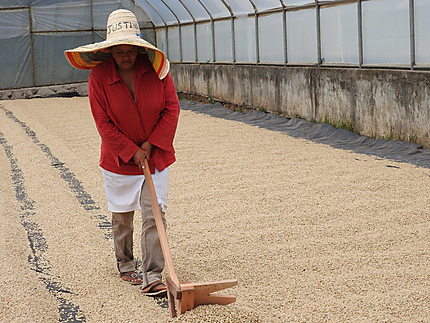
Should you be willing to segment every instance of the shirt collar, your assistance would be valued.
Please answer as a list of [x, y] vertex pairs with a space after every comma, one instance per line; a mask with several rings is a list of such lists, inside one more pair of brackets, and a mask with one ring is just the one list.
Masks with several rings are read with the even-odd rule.
[[[148, 57], [145, 55], [139, 55], [137, 59], [136, 66], [136, 73], [143, 74], [147, 72], [153, 71], [152, 65], [149, 61]], [[121, 80], [121, 78], [119, 74], [115, 63], [113, 59], [114, 58], [109, 58], [109, 60], [105, 63], [109, 64], [108, 84], [113, 84]]]

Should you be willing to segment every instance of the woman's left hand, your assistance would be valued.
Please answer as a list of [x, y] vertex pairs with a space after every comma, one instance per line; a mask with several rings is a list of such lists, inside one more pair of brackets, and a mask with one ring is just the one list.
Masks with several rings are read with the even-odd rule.
[[145, 155], [145, 159], [149, 160], [151, 155], [152, 148], [152, 144], [148, 142], [145, 142], [141, 145], [141, 149], [144, 151]]

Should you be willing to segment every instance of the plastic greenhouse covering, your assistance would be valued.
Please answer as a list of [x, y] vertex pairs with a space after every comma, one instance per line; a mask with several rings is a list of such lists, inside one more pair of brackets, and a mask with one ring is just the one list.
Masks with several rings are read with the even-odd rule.
[[144, 38], [164, 51], [172, 63], [227, 64], [252, 64], [366, 67], [389, 67], [414, 69], [430, 68], [430, 0], [339, 0], [326, 1], [294, 0], [1, 0], [0, 5], [0, 58], [3, 63], [1, 67], [0, 89], [16, 88], [80, 82], [87, 80], [88, 72], [74, 69], [65, 61], [63, 50], [104, 40], [107, 17], [113, 10], [121, 8], [129, 9], [136, 14]]

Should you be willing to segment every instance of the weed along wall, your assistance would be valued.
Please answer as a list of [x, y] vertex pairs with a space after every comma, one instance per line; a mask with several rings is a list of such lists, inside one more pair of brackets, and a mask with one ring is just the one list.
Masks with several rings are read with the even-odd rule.
[[423, 71], [306, 67], [279, 67], [273, 66], [172, 64], [172, 74], [178, 91], [204, 96], [212, 99], [261, 110], [280, 113], [290, 117], [299, 117], [307, 120], [327, 123], [359, 133], [366, 136], [415, 142], [430, 148], [430, 73]]

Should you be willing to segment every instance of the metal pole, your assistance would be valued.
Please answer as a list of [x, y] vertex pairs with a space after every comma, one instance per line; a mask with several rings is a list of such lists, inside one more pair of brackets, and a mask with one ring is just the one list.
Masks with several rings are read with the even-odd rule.
[[255, 13], [255, 30], [256, 48], [256, 64], [258, 65], [260, 61], [260, 57], [259, 40], [259, 31], [258, 14], [258, 10], [256, 6], [253, 1], [254, 0], [249, 0], [249, 1], [251, 4]]
[[94, 44], [95, 41], [95, 33], [94, 22], [94, 18], [93, 14], [94, 16], [93, 4], [93, 0], [91, 0], [91, 6], [90, 10], [91, 18], [92, 34], [92, 40]]
[[416, 64], [416, 60], [415, 39], [415, 1], [413, 0], [409, 0], [409, 11], [410, 31], [410, 54], [411, 70], [413, 70]]
[[227, 9], [229, 12], [231, 16], [231, 20], [232, 38], [232, 48], [233, 64], [237, 63], [236, 62], [235, 36], [234, 16], [233, 12], [231, 8], [225, 1], [226, 0], [221, 0], [221, 1]]
[[30, 36], [30, 40], [32, 67], [32, 78], [33, 86], [37, 86], [36, 81], [35, 60], [34, 45], [33, 32], [32, 13], [32, 1], [30, 0], [29, 7], [28, 6], [29, 22]]
[[211, 23], [212, 35], [212, 41], [213, 49], [212, 47], [213, 53], [213, 64], [215, 63], [216, 59], [216, 49], [215, 45], [216, 47], [215, 34], [215, 23], [213, 19], [212, 19]]
[[282, 0], [279, 0], [280, 3], [282, 7], [283, 21], [283, 36], [284, 48], [284, 66], [286, 66], [288, 61], [287, 46], [287, 33], [286, 14], [286, 7], [284, 4]]
[[208, 9], [206, 7], [201, 0], [197, 0], [202, 6], [208, 14], [210, 18], [211, 22], [212, 41], [212, 56], [213, 58], [212, 63], [214, 64], [216, 59], [215, 46], [215, 34], [214, 19], [212, 15]]
[[191, 17], [193, 21], [194, 25], [194, 36], [195, 54], [195, 62], [198, 62], [198, 58], [197, 41], [197, 32], [196, 21], [191, 12], [188, 8], [182, 1], [183, 0], [178, 0], [188, 13]]
[[195, 52], [195, 61], [197, 64], [198, 60], [198, 47], [197, 30], [197, 25], [198, 24], [194, 23], [194, 36]]
[[168, 54], [169, 47], [168, 44], [168, 35], [167, 24], [165, 20], [164, 20], [162, 16], [156, 9], [148, 0], [144, 0], [154, 11], [159, 17], [162, 20], [165, 27], [165, 32], [166, 44], [166, 48], [165, 52], [167, 56]]
[[234, 17], [232, 16], [231, 20], [232, 38], [232, 48], [233, 64], [237, 63], [236, 62], [236, 47], [235, 36], [235, 32]]
[[166, 46], [166, 50], [167, 56], [169, 51], [169, 47], [168, 32], [168, 28], [166, 23], [165, 28], [165, 32]]
[[320, 13], [320, 6], [318, 2], [318, 0], [315, 0], [316, 17], [316, 21], [317, 49], [317, 63], [320, 67], [323, 62], [323, 60], [321, 56], [321, 32]]
[[166, 4], [164, 0], [161, 0], [161, 1], [168, 9], [174, 16], [178, 23], [179, 33], [179, 42], [180, 58], [181, 63], [183, 61], [183, 57], [182, 40], [182, 32], [181, 23], [177, 16], [171, 8]]
[[362, 2], [363, 1], [359, 0], [357, 2], [357, 6], [358, 26], [358, 46], [359, 54], [358, 52], [359, 58], [359, 68], [362, 68], [363, 62], [363, 42], [362, 23]]

